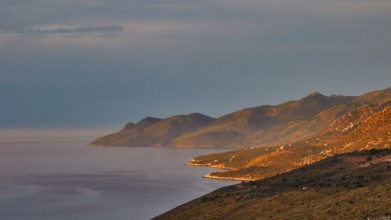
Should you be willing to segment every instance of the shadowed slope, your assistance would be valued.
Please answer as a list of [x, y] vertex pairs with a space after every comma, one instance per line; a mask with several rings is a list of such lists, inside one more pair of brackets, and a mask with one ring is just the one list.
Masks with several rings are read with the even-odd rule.
[[144, 130], [150, 126], [162, 120], [161, 118], [148, 117], [141, 120], [135, 124], [131, 122], [125, 125], [121, 131], [101, 137], [92, 142], [91, 145], [96, 146], [102, 145], [107, 146], [128, 146], [129, 144], [133, 144], [136, 146], [140, 144], [143, 145], [146, 141], [148, 142], [147, 136], [145, 139]]
[[170, 117], [165, 119], [161, 119], [150, 117], [148, 117], [135, 124], [129, 123], [119, 132], [102, 137], [92, 142], [92, 145], [127, 146], [148, 146], [152, 145], [157, 146], [164, 145], [168, 145], [170, 140], [186, 132], [188, 132], [212, 123], [215, 119], [198, 113], [193, 113], [188, 115], [179, 115]]
[[[230, 114], [218, 118], [215, 123], [190, 133], [187, 133], [179, 137], [172, 142], [174, 146], [235, 147], [237, 148], [262, 144], [267, 145], [273, 144], [277, 141], [290, 142], [300, 138], [299, 134], [305, 135], [305, 137], [313, 135], [319, 128], [324, 128], [329, 120], [328, 118], [322, 118], [322, 115], [316, 118], [317, 123], [311, 124], [311, 127], [291, 135], [292, 132], [281, 133], [276, 131], [285, 126], [290, 126], [290, 130], [296, 130], [304, 124], [311, 120], [317, 114], [324, 110], [343, 103], [348, 102], [354, 98], [338, 96], [328, 97], [318, 93], [311, 93], [311, 94], [299, 100], [286, 102], [276, 106], [272, 106], [268, 105], [240, 110]], [[263, 136], [267, 132], [271, 136], [265, 139]], [[337, 112], [328, 115], [333, 119]], [[288, 137], [290, 134], [292, 138]]]

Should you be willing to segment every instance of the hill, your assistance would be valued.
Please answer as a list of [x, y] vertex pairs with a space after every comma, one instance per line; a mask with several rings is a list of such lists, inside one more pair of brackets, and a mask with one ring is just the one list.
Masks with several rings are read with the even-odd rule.
[[288, 215], [290, 219], [361, 219], [391, 216], [391, 101], [378, 104], [365, 104], [351, 110], [339, 116], [323, 130], [312, 138], [287, 145], [262, 148], [254, 147], [233, 151], [196, 157], [190, 161], [188, 165], [203, 166], [209, 166], [228, 169], [228, 171], [208, 174], [207, 178], [244, 180], [249, 181], [223, 188], [177, 207], [153, 219], [161, 219], [286, 219]]
[[[331, 114], [324, 113], [319, 115], [320, 112], [343, 103], [348, 102], [353, 98], [349, 97], [328, 97], [318, 93], [311, 93], [311, 94], [297, 101], [290, 101], [274, 106], [267, 105], [240, 110], [230, 114], [220, 117], [212, 124], [189, 133], [184, 134], [173, 141], [173, 146], [192, 146], [241, 148], [243, 147], [263, 144], [270, 145], [280, 141], [286, 142], [310, 136], [317, 132], [318, 128], [327, 123], [328, 117], [321, 117], [325, 115], [331, 116], [344, 109], [343, 107], [330, 110]], [[280, 132], [283, 127], [289, 127], [286, 132]], [[315, 117], [316, 123], [307, 123], [314, 119]], [[308, 124], [307, 128], [303, 128], [303, 124]]]
[[91, 145], [128, 146], [159, 146], [163, 145], [165, 146], [169, 144], [170, 140], [182, 134], [199, 128], [211, 123], [216, 119], [197, 113], [193, 113], [186, 115], [180, 115], [174, 116], [164, 119], [149, 117], [143, 119], [137, 123], [129, 123], [119, 132], [99, 138], [91, 143]]
[[266, 105], [239, 110], [230, 114], [215, 119], [200, 114], [188, 115], [191, 119], [186, 119], [186, 115], [173, 116], [166, 119], [162, 119], [148, 118], [152, 121], [143, 125], [128, 123], [120, 132], [102, 137], [93, 142], [92, 145], [117, 146], [173, 146], [177, 147], [230, 148], [263, 147], [278, 145], [283, 145], [307, 139], [312, 137], [323, 130], [339, 116], [359, 106], [371, 103], [382, 103], [391, 99], [391, 88], [387, 89], [368, 93], [356, 97], [331, 95], [327, 96], [314, 92], [299, 100], [289, 101], [276, 106]]
[[153, 220], [174, 219], [288, 219], [314, 219], [366, 219], [370, 217], [391, 216], [391, 149], [354, 152], [336, 155], [304, 167], [285, 173], [261, 180], [246, 182], [222, 188], [178, 207], [154, 218]]
[[339, 96], [333, 95], [328, 97], [316, 92], [312, 93], [305, 97], [299, 100], [286, 102], [279, 105], [273, 106], [268, 105], [244, 109], [218, 118], [215, 123], [178, 137], [172, 143], [173, 146], [184, 147], [194, 146], [203, 147], [217, 147], [240, 148], [261, 146], [262, 147], [287, 144], [307, 139], [315, 135], [324, 129], [339, 116], [344, 113], [359, 106], [371, 103], [382, 103], [391, 99], [391, 88], [387, 89], [368, 93], [355, 97]]
[[203, 166], [209, 166], [228, 169], [230, 171], [208, 174], [208, 178], [247, 180], [260, 179], [276, 175], [320, 160], [330, 156], [342, 153], [357, 151], [375, 148], [380, 149], [387, 148], [391, 148], [391, 101], [381, 104], [369, 104], [350, 111], [340, 116], [323, 131], [312, 138], [306, 140], [283, 146], [278, 146], [263, 148], [248, 148], [240, 150], [208, 155], [197, 157], [190, 161], [188, 165]]

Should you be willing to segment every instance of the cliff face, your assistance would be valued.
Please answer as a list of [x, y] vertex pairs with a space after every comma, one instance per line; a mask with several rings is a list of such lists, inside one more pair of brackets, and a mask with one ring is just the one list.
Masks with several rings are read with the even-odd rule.
[[287, 144], [310, 138], [326, 128], [338, 117], [348, 111], [363, 105], [373, 103], [382, 103], [391, 99], [391, 88], [383, 90], [372, 92], [357, 97], [337, 96], [327, 96], [314, 92], [299, 100], [286, 102], [275, 106], [267, 105], [239, 110], [230, 114], [214, 119], [207, 116], [196, 113], [195, 114], [174, 116], [165, 119], [149, 118], [144, 119], [137, 123], [128, 123], [120, 132], [102, 137], [93, 142], [92, 145], [117, 146], [164, 146], [187, 147], [220, 147], [229, 148], [262, 147]]

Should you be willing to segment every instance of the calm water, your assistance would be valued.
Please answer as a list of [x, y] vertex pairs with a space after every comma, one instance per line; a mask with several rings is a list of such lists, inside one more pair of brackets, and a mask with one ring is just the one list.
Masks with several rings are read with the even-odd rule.
[[233, 182], [211, 180], [200, 178], [205, 174], [213, 171], [208, 168], [188, 167], [183, 165], [194, 156], [220, 151], [214, 150], [162, 148], [139, 147], [135, 148], [115, 147], [111, 148], [95, 147], [89, 147], [85, 145], [91, 141], [91, 137], [7, 137], [3, 135], [0, 140], [0, 219], [14, 220], [18, 219], [41, 220], [95, 220], [148, 219], [183, 203], [223, 186], [233, 184]]

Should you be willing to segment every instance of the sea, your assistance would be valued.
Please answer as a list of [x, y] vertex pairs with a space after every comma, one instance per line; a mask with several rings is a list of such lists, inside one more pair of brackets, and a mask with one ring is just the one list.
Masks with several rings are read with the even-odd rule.
[[235, 184], [237, 182], [206, 179], [201, 176], [217, 170], [205, 167], [191, 167], [184, 165], [193, 157], [205, 154], [223, 152], [216, 149], [184, 149], [161, 147], [92, 147], [87, 145], [96, 137], [94, 132], [88, 132], [78, 131], [74, 132], [48, 131], [35, 132], [18, 131], [0, 131], [0, 219], [9, 220], [130, 220], [138, 220], [149, 219], [184, 203], [224, 186]]

